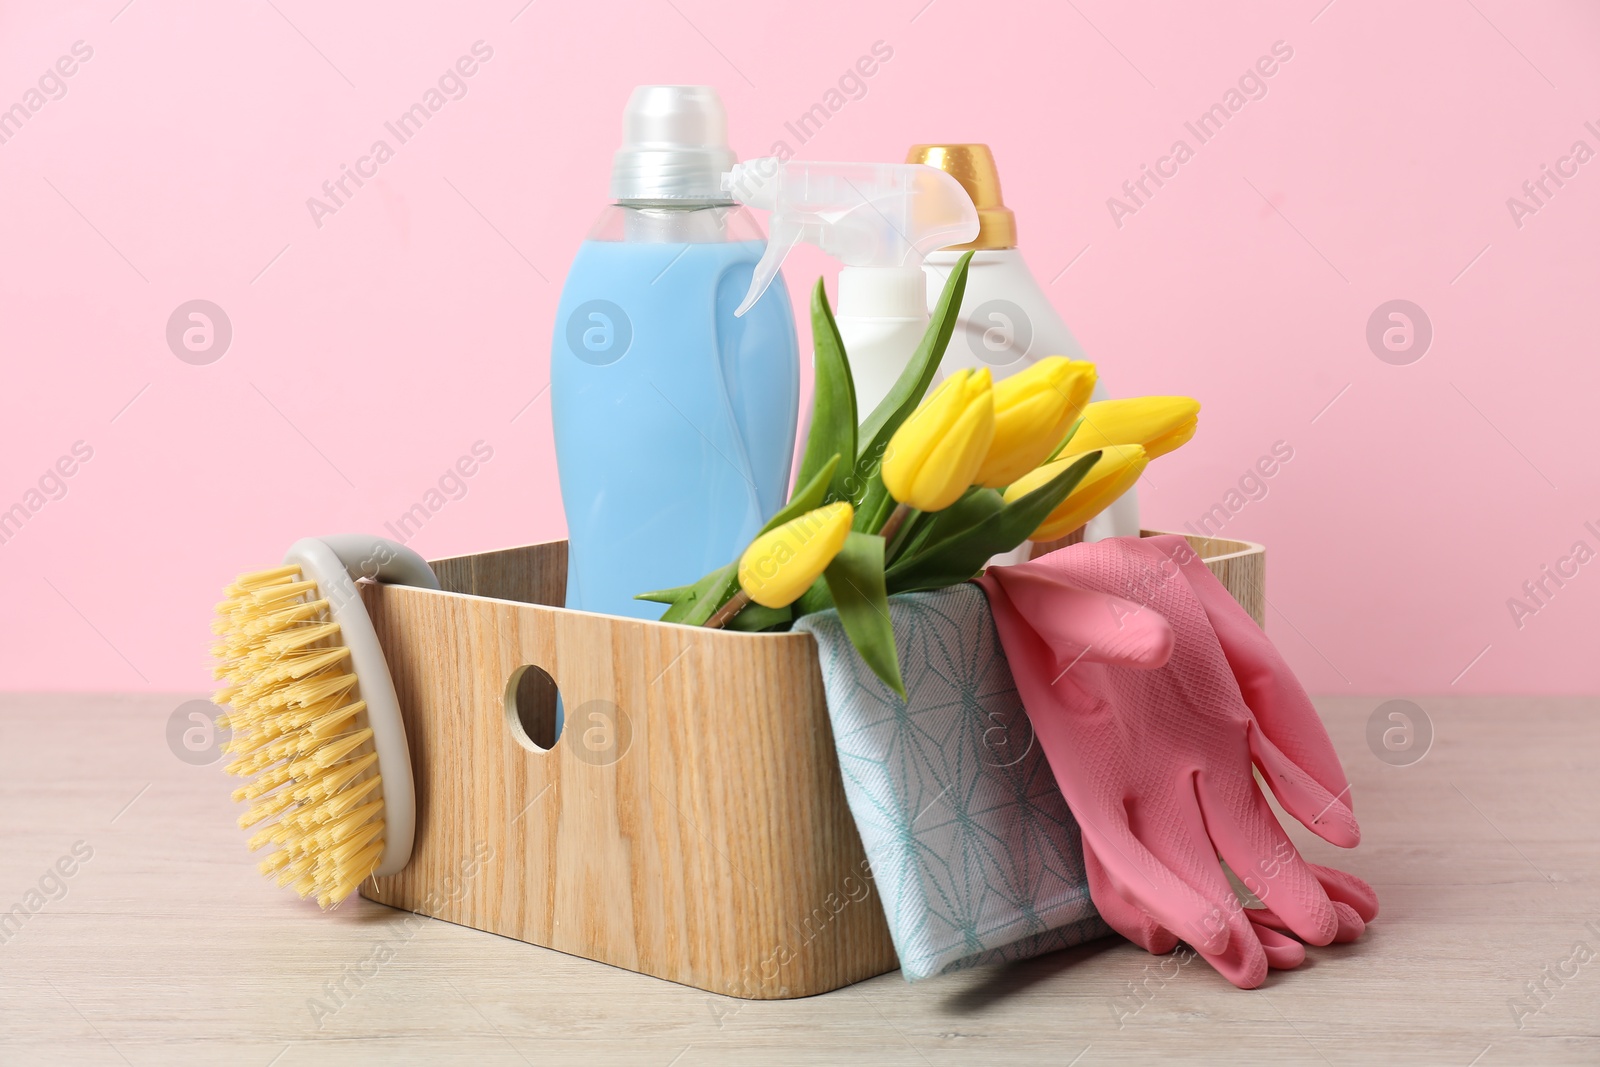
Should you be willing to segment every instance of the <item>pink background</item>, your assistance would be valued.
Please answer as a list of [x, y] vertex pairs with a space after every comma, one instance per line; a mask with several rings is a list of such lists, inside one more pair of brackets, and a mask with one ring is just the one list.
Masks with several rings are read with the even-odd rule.
[[[16, 103], [80, 39], [94, 55], [0, 147], [0, 510], [19, 501], [78, 440], [94, 454], [0, 551], [0, 689], [195, 689], [208, 685], [208, 616], [223, 584], [309, 533], [383, 529], [481, 439], [494, 455], [411, 541], [425, 555], [447, 555], [562, 536], [546, 389], [551, 321], [565, 267], [604, 199], [623, 101], [638, 82], [709, 82], [722, 91], [740, 157], [766, 154], [780, 138], [807, 159], [897, 159], [916, 141], [981, 140], [994, 146], [1026, 255], [1115, 394], [1189, 393], [1206, 404], [1197, 440], [1154, 466], [1142, 487], [1148, 523], [1179, 528], [1217, 503], [1278, 440], [1295, 455], [1222, 531], [1270, 545], [1269, 629], [1313, 692], [1600, 692], [1600, 562], [1589, 563], [1518, 629], [1506, 602], [1581, 539], [1600, 550], [1600, 475], [1593, 442], [1600, 159], [1588, 163], [1519, 227], [1505, 201], [1600, 123], [1599, 15], [1591, 4], [1461, 0], [1174, 4], [818, 0], [799, 7], [690, 0], [616, 4], [317, 5], [300, 0], [106, 0], [0, 9], [0, 108]], [[232, 320], [232, 346], [209, 366], [180, 362], [165, 342], [168, 315], [190, 299], [214, 300]], [[1373, 309], [1397, 297], [1422, 306], [1435, 332], [1424, 358], [1403, 367], [1379, 361], [1364, 337]], [[412, 141], [400, 146], [383, 130], [479, 39], [494, 53]], [[1294, 53], [1206, 145], [1184, 129], [1279, 40]], [[880, 40], [894, 56], [803, 146], [786, 128]], [[305, 202], [383, 136], [396, 155], [318, 228]], [[1119, 228], [1106, 201], [1183, 136], [1196, 154]], [[802, 251], [786, 270], [797, 298], [830, 263]]]

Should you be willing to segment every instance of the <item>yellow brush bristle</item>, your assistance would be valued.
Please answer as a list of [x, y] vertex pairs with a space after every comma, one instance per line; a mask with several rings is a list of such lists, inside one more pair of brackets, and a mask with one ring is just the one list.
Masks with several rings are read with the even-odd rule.
[[230, 731], [228, 772], [251, 780], [233, 792], [234, 800], [247, 806], [238, 824], [254, 830], [247, 843], [252, 850], [276, 845], [259, 864], [262, 874], [329, 909], [348, 897], [375, 869], [384, 847], [383, 794], [372, 737], [340, 631], [314, 581], [306, 580], [298, 566], [289, 565], [242, 575], [226, 589], [213, 623], [215, 676], [222, 684], [213, 700], [230, 709], [221, 721]]

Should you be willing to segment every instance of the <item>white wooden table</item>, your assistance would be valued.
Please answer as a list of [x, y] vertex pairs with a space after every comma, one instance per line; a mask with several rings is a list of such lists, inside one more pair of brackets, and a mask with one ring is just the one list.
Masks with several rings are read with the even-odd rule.
[[243, 846], [221, 767], [187, 765], [168, 748], [167, 721], [185, 696], [0, 696], [0, 909], [39, 907], [23, 921], [0, 922], [0, 1064], [473, 1064], [695, 1065], [700, 1064], [1143, 1064], [1168, 1062], [1457, 1065], [1600, 1063], [1600, 699], [1417, 699], [1437, 730], [1431, 752], [1413, 766], [1389, 766], [1369, 750], [1365, 724], [1380, 699], [1319, 700], [1351, 777], [1365, 842], [1351, 854], [1296, 833], [1312, 857], [1352, 869], [1377, 887], [1384, 911], [1359, 944], [1310, 950], [1308, 964], [1252, 992], [1236, 991], [1199, 961], [1179, 968], [1114, 939], [1021, 964], [967, 972], [909, 987], [896, 973], [807, 1001], [743, 1003], [357, 900], [328, 916], [259, 878]]

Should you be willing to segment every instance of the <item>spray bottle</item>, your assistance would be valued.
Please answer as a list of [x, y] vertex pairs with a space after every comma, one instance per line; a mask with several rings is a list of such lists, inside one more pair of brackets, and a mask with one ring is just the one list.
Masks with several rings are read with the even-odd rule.
[[845, 265], [838, 276], [837, 323], [851, 366], [859, 412], [869, 412], [887, 395], [922, 339], [929, 319], [923, 261], [935, 249], [971, 241], [979, 235], [979, 217], [972, 201], [957, 179], [936, 168], [919, 164], [838, 163], [778, 160], [769, 156], [734, 165], [722, 178], [722, 188], [746, 205], [770, 211], [768, 244], [737, 314], [742, 315], [760, 298], [794, 244], [803, 240], [838, 258]]

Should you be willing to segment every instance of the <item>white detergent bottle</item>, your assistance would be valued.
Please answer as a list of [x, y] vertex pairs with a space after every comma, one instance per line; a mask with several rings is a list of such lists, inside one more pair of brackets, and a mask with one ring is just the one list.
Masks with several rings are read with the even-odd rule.
[[922, 262], [935, 249], [973, 240], [979, 233], [978, 212], [958, 181], [939, 169], [919, 164], [844, 163], [789, 161], [766, 157], [735, 165], [723, 178], [722, 188], [743, 204], [770, 211], [769, 241], [738, 314], [755, 304], [795, 243], [806, 240], [844, 263], [838, 278], [836, 320], [850, 365], [858, 411], [864, 418], [889, 392], [923, 338], [929, 319]]
[[[1024, 262], [1017, 245], [1015, 218], [1001, 199], [997, 169], [989, 146], [982, 144], [915, 145], [908, 154], [908, 162], [938, 168], [958, 181], [975, 205], [980, 223], [977, 235], [966, 243], [946, 247], [926, 257], [926, 302], [932, 309], [952, 268], [966, 250], [973, 250], [960, 317], [940, 369], [941, 377], [961, 368], [988, 367], [996, 379], [1011, 375], [1052, 354], [1080, 360], [1088, 358]], [[1087, 525], [1084, 540], [1139, 535], [1140, 523], [1136, 489], [1131, 489]], [[1103, 374], [1092, 397], [1096, 400], [1106, 399]], [[1029, 546], [1023, 545], [1016, 559], [1026, 560]]]

